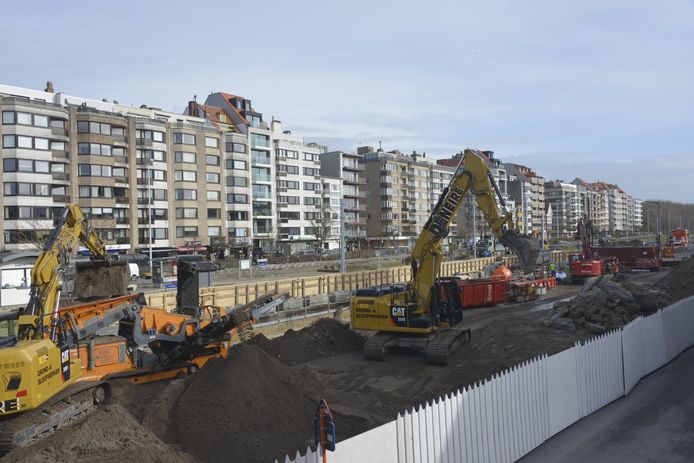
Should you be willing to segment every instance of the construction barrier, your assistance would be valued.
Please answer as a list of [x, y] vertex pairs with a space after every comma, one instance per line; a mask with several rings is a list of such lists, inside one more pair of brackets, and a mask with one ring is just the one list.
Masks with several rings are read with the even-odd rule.
[[[329, 453], [329, 462], [360, 461], [364, 462], [395, 463], [514, 462], [560, 431], [618, 398], [628, 394], [641, 379], [667, 363], [694, 344], [694, 296], [665, 308], [650, 316], [636, 319], [621, 329], [594, 338], [554, 355], [538, 357], [495, 375], [489, 380], [478, 383], [399, 414], [394, 421], [346, 440], [337, 443], [335, 452]], [[293, 458], [286, 457], [283, 463], [318, 463], [322, 461], [319, 450], [308, 449], [303, 456], [298, 452]]]
[[[401, 266], [393, 268], [358, 272], [340, 273], [300, 278], [213, 286], [200, 289], [201, 304], [206, 305], [213, 305], [225, 307], [231, 307], [251, 301], [263, 294], [273, 291], [281, 293], [288, 292], [292, 298], [304, 298], [322, 294], [326, 295], [343, 291], [353, 291], [361, 288], [384, 284], [391, 284], [407, 282], [411, 276], [411, 266]], [[458, 273], [469, 273], [478, 272], [496, 261], [493, 257], [467, 260], [446, 262], [441, 264], [441, 276], [448, 276]], [[175, 307], [176, 296], [174, 291], [146, 293], [147, 304], [154, 307], [162, 307], [169, 311]], [[552, 259], [562, 261], [568, 259], [568, 254], [563, 252], [553, 252]], [[505, 258], [508, 265], [514, 265], [518, 262], [516, 256], [509, 256]]]

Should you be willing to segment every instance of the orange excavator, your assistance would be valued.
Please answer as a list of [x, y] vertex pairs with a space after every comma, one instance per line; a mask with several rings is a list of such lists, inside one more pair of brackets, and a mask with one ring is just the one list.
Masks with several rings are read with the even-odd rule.
[[615, 273], [619, 271], [619, 260], [615, 257], [602, 257], [593, 252], [592, 244], [593, 230], [591, 222], [578, 219], [576, 237], [582, 244], [582, 254], [575, 253], [569, 254], [570, 269], [572, 282], [577, 283], [581, 283], [587, 278], [603, 275], [609, 273]]
[[[27, 445], [109, 400], [111, 392], [108, 379], [123, 377], [134, 383], [144, 383], [189, 374], [213, 358], [226, 357], [234, 332], [243, 333], [262, 314], [283, 302], [287, 295], [268, 294], [248, 303], [229, 309], [199, 305], [198, 272], [213, 264], [202, 262], [182, 262], [178, 283], [177, 308], [172, 312], [148, 306], [140, 293], [109, 297], [122, 291], [121, 283], [129, 281], [120, 269], [112, 270], [122, 265], [106, 254], [105, 247], [77, 205], [71, 205], [67, 209], [32, 270], [32, 289], [29, 305], [18, 316], [18, 335], [0, 340], [0, 377], [4, 381], [0, 390], [0, 457], [14, 447]], [[60, 298], [70, 254], [78, 241], [95, 253], [95, 267], [113, 276], [110, 284], [102, 284], [100, 290], [107, 298], [59, 308]], [[117, 324], [117, 333], [102, 335], [104, 329]], [[90, 298], [94, 297], [94, 285], [86, 289]]]

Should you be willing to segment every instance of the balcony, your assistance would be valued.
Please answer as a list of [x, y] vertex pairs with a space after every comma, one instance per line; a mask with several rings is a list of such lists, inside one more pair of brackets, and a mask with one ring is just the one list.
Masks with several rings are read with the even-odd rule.
[[127, 136], [125, 135], [113, 135], [114, 142], [122, 143], [126, 143], [127, 145]]
[[114, 162], [124, 164], [128, 164], [128, 158], [125, 156], [113, 156]]
[[51, 130], [52, 135], [60, 137], [64, 137], [67, 138], [68, 136], [68, 130], [64, 128], [56, 127], [52, 127]]
[[120, 237], [115, 239], [116, 244], [128, 244], [130, 243], [130, 239], [126, 237]]
[[123, 183], [127, 184], [128, 183], [128, 179], [125, 177], [115, 177], [115, 182], [118, 183]]
[[69, 179], [69, 174], [64, 172], [56, 172], [52, 173], [53, 180], [61, 180], [68, 181]]
[[70, 197], [67, 195], [53, 195], [52, 197], [54, 202], [67, 203], [70, 201]]
[[64, 150], [51, 150], [52, 152], [53, 158], [62, 159], [68, 159], [69, 157], [69, 152]]
[[118, 204], [129, 204], [130, 202], [129, 197], [125, 197], [120, 196], [116, 197], [115, 198], [115, 202]]
[[151, 139], [137, 138], [136, 141], [137, 146], [151, 147], [153, 146], [153, 142]]
[[130, 223], [130, 221], [128, 217], [117, 217], [115, 220], [116, 224], [121, 225], [129, 225]]
[[150, 185], [150, 187], [153, 183], [153, 181], [152, 179], [144, 178], [138, 178], [137, 181], [137, 185]]
[[[343, 163], [342, 168], [344, 169], [356, 171], [364, 171], [364, 167], [363, 164], [353, 163]], [[381, 168], [381, 172], [387, 173], [390, 171], [387, 171], [383, 168]]]

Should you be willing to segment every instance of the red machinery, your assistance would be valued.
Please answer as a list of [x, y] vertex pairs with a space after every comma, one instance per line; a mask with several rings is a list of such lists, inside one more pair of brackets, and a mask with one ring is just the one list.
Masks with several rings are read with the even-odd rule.
[[591, 246], [592, 238], [592, 225], [589, 220], [586, 224], [583, 219], [579, 219], [577, 226], [577, 237], [581, 242], [583, 250], [581, 254], [575, 253], [569, 255], [570, 269], [572, 278], [577, 280], [612, 273], [619, 271], [619, 257], [608, 253], [600, 252], [600, 256]]

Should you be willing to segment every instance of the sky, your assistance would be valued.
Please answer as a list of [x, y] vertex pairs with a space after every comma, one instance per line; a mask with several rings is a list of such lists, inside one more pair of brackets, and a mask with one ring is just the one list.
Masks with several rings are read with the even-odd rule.
[[363, 145], [422, 152], [435, 158], [447, 157], [467, 147], [494, 151], [501, 160], [527, 165], [547, 179], [608, 181], [639, 198], [694, 202], [694, 0], [536, 0], [441, 1], [375, 0], [153, 1], [102, 2], [75, 0], [65, 2], [25, 0], [3, 4], [3, 24], [0, 30], [0, 83], [42, 90], [49, 79], [59, 92], [88, 98], [116, 100], [136, 106], [144, 104], [181, 113], [194, 94], [202, 102], [210, 92], [225, 91], [251, 99], [256, 110], [283, 122], [284, 127], [333, 149], [352, 151]]

